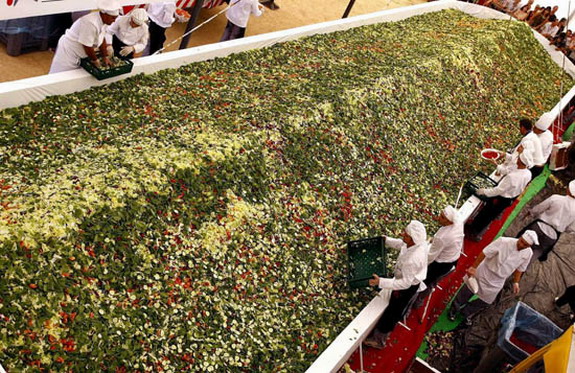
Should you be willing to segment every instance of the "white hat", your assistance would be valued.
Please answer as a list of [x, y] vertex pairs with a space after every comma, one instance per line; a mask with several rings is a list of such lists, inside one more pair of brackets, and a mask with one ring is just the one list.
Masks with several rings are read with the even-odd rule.
[[120, 11], [120, 7], [116, 1], [117, 0], [98, 0], [97, 6], [100, 11], [100, 12], [113, 16], [119, 16]]
[[425, 226], [420, 222], [416, 220], [412, 220], [408, 225], [405, 230], [408, 235], [412, 238], [415, 244], [419, 244], [426, 241], [427, 238]]
[[569, 190], [572, 196], [573, 195], [575, 198], [575, 180], [572, 180], [569, 184]]
[[521, 237], [522, 238], [531, 246], [533, 245], [537, 245], [539, 244], [538, 237], [535, 231], [531, 230], [526, 230]]
[[130, 12], [131, 18], [131, 19], [135, 24], [140, 25], [144, 24], [148, 19], [148, 15], [145, 9], [141, 8], [136, 8]]
[[550, 112], [546, 112], [538, 119], [535, 125], [535, 127], [543, 131], [546, 131], [550, 126], [552, 124], [556, 117]]
[[523, 152], [519, 155], [519, 158], [524, 165], [528, 168], [532, 168], [533, 166], [533, 157], [530, 150], [524, 148]]
[[452, 222], [455, 222], [458, 217], [458, 211], [453, 206], [449, 205], [442, 210], [442, 214], [449, 220]]

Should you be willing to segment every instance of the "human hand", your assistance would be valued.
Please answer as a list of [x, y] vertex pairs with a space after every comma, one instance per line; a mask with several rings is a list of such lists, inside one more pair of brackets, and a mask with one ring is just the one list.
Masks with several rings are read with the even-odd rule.
[[103, 57], [103, 62], [105, 66], [112, 66], [112, 63], [108, 56], [104, 56], [106, 57]]
[[475, 267], [471, 267], [469, 268], [468, 268], [466, 272], [468, 275], [469, 276], [474, 277], [476, 274], [476, 269]]
[[102, 67], [101, 66], [101, 64], [99, 60], [97, 59], [93, 59], [95, 60], [91, 60], [92, 65], [93, 65], [98, 68]]
[[513, 285], [513, 292], [515, 295], [519, 294], [520, 290], [519, 283], [514, 282]]
[[124, 57], [125, 57], [134, 52], [135, 50], [133, 46], [125, 46], [120, 50], [119, 54]]
[[380, 277], [376, 274], [373, 274], [373, 278], [369, 280], [369, 285], [372, 286], [378, 286], [379, 284]]
[[483, 195], [481, 196], [485, 195], [485, 188], [479, 188], [478, 190], [477, 188], [476, 194], [479, 195]]
[[113, 56], [114, 54], [114, 50], [112, 46], [110, 45], [108, 45], [107, 48], [107, 52], [108, 56]]

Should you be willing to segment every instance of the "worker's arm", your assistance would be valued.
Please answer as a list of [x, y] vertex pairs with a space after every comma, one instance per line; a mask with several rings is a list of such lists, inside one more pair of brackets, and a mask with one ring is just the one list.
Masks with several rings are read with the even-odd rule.
[[478, 256], [474, 263], [471, 267], [467, 269], [467, 274], [470, 276], [475, 276], [476, 272], [476, 269], [479, 265], [484, 259], [485, 257], [485, 255], [482, 251]]
[[404, 240], [389, 237], [387, 236], [384, 237], [386, 247], [392, 248], [397, 250], [401, 250], [406, 244], [402, 241]]
[[520, 290], [519, 283], [521, 278], [523, 274], [524, 273], [516, 269], [513, 274], [513, 290], [514, 294], [518, 294]]
[[98, 67], [100, 66], [100, 64], [97, 58], [96, 53], [93, 47], [90, 47], [83, 45], [84, 50], [87, 55], [92, 63], [93, 64]]
[[552, 203], [552, 200], [554, 196], [551, 196], [528, 211], [530, 215], [535, 217], [539, 216], [544, 212], [549, 209]]
[[100, 46], [100, 52], [101, 54], [105, 65], [109, 66], [113, 65], [108, 57], [108, 45], [105, 39], [106, 38], [104, 38], [101, 45]]

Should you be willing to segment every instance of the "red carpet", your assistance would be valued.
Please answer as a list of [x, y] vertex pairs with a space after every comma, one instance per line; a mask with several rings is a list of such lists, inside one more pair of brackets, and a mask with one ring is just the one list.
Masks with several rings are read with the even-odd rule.
[[[492, 241], [509, 215], [518, 203], [517, 199], [514, 204], [505, 210], [502, 219], [493, 222], [481, 241], [476, 243], [466, 239], [464, 243], [464, 252], [468, 257], [462, 255], [455, 270], [438, 285], [444, 290], [437, 289], [432, 295], [432, 299], [428, 307], [427, 316], [421, 325], [420, 321], [425, 305], [412, 309], [407, 319], [407, 324], [411, 331], [398, 324], [391, 335], [385, 348], [381, 350], [363, 348], [363, 368], [365, 372], [376, 373], [407, 372], [427, 332], [432, 326], [461, 285], [463, 276], [467, 268], [471, 266], [480, 252]], [[354, 371], [360, 372], [360, 362], [359, 349], [350, 357], [349, 364]]]

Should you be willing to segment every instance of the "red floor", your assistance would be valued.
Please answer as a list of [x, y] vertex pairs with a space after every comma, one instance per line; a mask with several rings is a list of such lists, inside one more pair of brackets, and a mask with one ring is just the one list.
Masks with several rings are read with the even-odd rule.
[[[480, 242], [476, 243], [466, 239], [464, 243], [464, 252], [468, 257], [462, 256], [459, 261], [456, 270], [443, 280], [439, 285], [443, 290], [436, 288], [432, 295], [425, 320], [420, 324], [421, 318], [425, 304], [419, 308], [412, 309], [407, 319], [406, 324], [411, 330], [399, 325], [393, 331], [385, 348], [381, 350], [364, 348], [363, 355], [363, 368], [366, 373], [382, 372], [389, 373], [394, 372], [398, 373], [407, 371], [411, 364], [427, 332], [435, 322], [460, 286], [466, 269], [474, 262], [477, 256], [494, 238], [501, 228], [503, 224], [518, 202], [517, 201], [505, 211], [501, 220], [494, 221]], [[352, 369], [357, 372], [361, 372], [359, 349], [350, 358], [349, 363]]]

